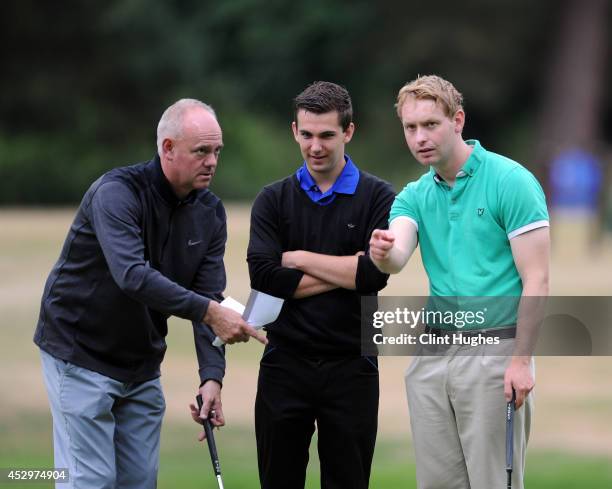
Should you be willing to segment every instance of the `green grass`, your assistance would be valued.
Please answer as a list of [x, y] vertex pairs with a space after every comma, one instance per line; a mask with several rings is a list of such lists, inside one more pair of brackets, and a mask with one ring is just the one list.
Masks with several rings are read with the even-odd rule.
[[588, 458], [583, 456], [574, 456], [562, 453], [540, 453], [528, 454], [525, 482], [525, 487], [540, 489], [609, 489], [612, 485], [612, 460], [601, 457]]
[[[0, 213], [0, 271], [0, 468], [52, 467], [51, 420], [42, 384], [37, 350], [32, 341], [44, 281], [57, 256], [74, 212], [13, 211], [4, 209]], [[556, 439], [551, 433], [566, 433], [565, 439], [578, 439], [575, 447], [570, 443], [559, 445], [556, 452], [530, 449], [527, 462], [526, 488], [531, 489], [612, 488], [612, 461], [609, 456], [578, 453], [590, 445], [584, 441], [592, 437], [592, 450], [605, 454], [611, 451], [602, 449], [602, 441], [609, 435], [610, 405], [610, 361], [543, 358], [540, 362], [540, 384], [544, 388], [551, 382], [556, 386], [560, 379], [571, 388], [558, 397], [558, 386], [540, 392], [534, 430], [534, 442], [537, 437]], [[216, 488], [206, 445], [196, 442], [198, 427], [176, 414], [167, 418], [162, 434], [159, 481], [160, 489]], [[254, 377], [237, 376], [224, 387], [227, 398], [232, 389], [242, 394], [224, 406], [243, 405], [246, 414], [222, 430], [216, 437], [227, 489], [259, 488], [253, 428], [249, 423], [253, 401], [241, 392]], [[193, 398], [193, 388], [197, 385], [194, 349], [190, 323], [172, 318], [170, 322], [169, 347], [162, 378], [165, 388], [183, 405]], [[372, 489], [407, 489], [415, 487], [414, 455], [407, 439], [399, 439], [392, 429], [380, 432], [371, 478]], [[247, 298], [248, 286], [244, 257], [248, 232], [247, 208], [229, 207], [231, 225], [227, 256], [229, 294], [242, 301]], [[228, 372], [256, 370], [262, 346], [252, 343], [228, 348]], [[315, 438], [306, 482], [309, 489], [320, 487]], [[403, 389], [400, 370], [384, 370], [383, 376], [397, 376], [397, 382], [389, 383], [381, 394], [381, 400], [390, 395], [390, 389]], [[0, 488], [50, 488], [51, 484], [0, 484]], [[406, 273], [399, 290], [407, 290], [414, 277]]]
[[[199, 444], [196, 439], [198, 427], [187, 423], [165, 423], [162, 433], [162, 443], [160, 459], [159, 489], [199, 489], [216, 487], [206, 443]], [[576, 456], [566, 453], [530, 451], [528, 455], [526, 485], [530, 489], [609, 489], [612, 485], [612, 461], [603, 457]], [[0, 467], [51, 467], [52, 460], [51, 419], [28, 411], [9, 423], [0, 423]], [[258, 482], [254, 435], [251, 427], [235, 426], [218, 431], [216, 437], [225, 486], [232, 489], [255, 489], [259, 487]], [[412, 450], [407, 441], [387, 438], [377, 442], [370, 487], [377, 489], [415, 488], [415, 469]], [[307, 489], [319, 488], [319, 475], [315, 436], [311, 449], [311, 460], [307, 475]], [[23, 484], [11, 483], [0, 485], [6, 487], [49, 488], [50, 484]]]
[[[195, 439], [197, 428], [186, 425], [163, 431], [164, 440], [161, 457], [160, 476], [160, 487], [172, 487], [191, 488], [214, 487], [214, 479], [209, 454], [204, 442], [200, 447]], [[224, 429], [216, 434], [216, 438], [224, 481], [227, 488], [245, 489], [258, 488], [257, 464], [253, 429], [243, 428]], [[372, 488], [412, 487], [414, 479], [414, 467], [410, 460], [410, 448], [407, 443], [382, 441], [377, 445], [372, 476]], [[312, 439], [306, 487], [312, 489], [319, 487], [319, 466], [316, 451], [316, 435]]]

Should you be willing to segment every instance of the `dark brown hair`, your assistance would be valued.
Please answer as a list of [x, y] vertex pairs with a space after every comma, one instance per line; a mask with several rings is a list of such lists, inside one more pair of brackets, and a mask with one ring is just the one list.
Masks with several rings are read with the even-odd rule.
[[347, 90], [343, 87], [334, 83], [322, 81], [316, 81], [310, 85], [294, 99], [294, 120], [297, 124], [297, 115], [300, 110], [303, 110], [317, 114], [322, 114], [337, 111], [339, 118], [339, 124], [345, 132], [352, 121], [353, 113], [351, 98]]

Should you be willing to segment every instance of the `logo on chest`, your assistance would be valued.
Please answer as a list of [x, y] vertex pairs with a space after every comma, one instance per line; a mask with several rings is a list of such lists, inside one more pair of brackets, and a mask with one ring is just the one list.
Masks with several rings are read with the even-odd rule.
[[484, 215], [485, 209], [483, 208], [478, 208], [477, 211], [478, 216], [481, 217]]

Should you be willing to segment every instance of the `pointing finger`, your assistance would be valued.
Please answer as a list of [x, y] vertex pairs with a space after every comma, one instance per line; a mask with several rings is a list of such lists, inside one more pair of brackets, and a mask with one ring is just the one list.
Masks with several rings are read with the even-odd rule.
[[268, 341], [266, 337], [262, 335], [260, 335], [256, 329], [249, 325], [247, 325], [246, 329], [245, 327], [245, 332], [250, 336], [254, 338], [261, 343], [265, 345], [269, 342]]

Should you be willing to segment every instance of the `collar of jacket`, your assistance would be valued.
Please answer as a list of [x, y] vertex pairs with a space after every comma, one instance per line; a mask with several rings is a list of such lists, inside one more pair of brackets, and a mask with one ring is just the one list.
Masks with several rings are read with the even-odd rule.
[[149, 168], [153, 185], [159, 194], [166, 203], [172, 207], [193, 202], [197, 194], [197, 190], [193, 190], [182, 200], [177, 197], [163, 172], [159, 155], [156, 155], [149, 163]]

